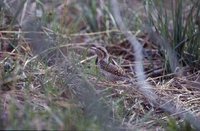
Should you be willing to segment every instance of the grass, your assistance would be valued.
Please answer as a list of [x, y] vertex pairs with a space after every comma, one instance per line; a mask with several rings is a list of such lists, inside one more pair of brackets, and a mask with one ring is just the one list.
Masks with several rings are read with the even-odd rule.
[[[183, 67], [187, 65], [191, 67], [198, 68], [199, 66], [198, 62], [199, 60], [199, 39], [198, 35], [199, 35], [198, 25], [195, 23], [198, 18], [199, 14], [199, 1], [195, 1], [191, 2], [187, 5], [187, 1], [181, 0], [175, 1], [177, 2], [169, 1], [169, 3], [171, 8], [166, 8], [164, 3], [156, 0], [152, 0], [149, 5], [149, 9], [147, 9], [149, 12], [149, 20], [150, 22], [161, 35], [165, 40], [169, 42], [172, 49], [176, 52], [176, 56]], [[166, 61], [168, 61], [169, 57], [165, 55]], [[188, 10], [185, 9], [188, 8]]]
[[[184, 119], [175, 117], [177, 114], [166, 114], [163, 110], [153, 107], [137, 88], [136, 82], [134, 83], [113, 82], [106, 79], [99, 73], [99, 70], [95, 64], [95, 53], [90, 51], [90, 47], [96, 43], [100, 46], [106, 47], [111, 56], [120, 66], [125, 67], [130, 72], [129, 64], [136, 64], [131, 61], [134, 57], [128, 47], [129, 43], [125, 39], [121, 32], [118, 29], [107, 2], [101, 1], [81, 1], [67, 5], [66, 1], [63, 2], [63, 10], [59, 10], [53, 11], [51, 6], [47, 10], [45, 4], [39, 0], [37, 3], [44, 13], [42, 18], [38, 20], [42, 23], [41, 30], [36, 30], [36, 37], [31, 38], [48, 40], [47, 44], [50, 43], [51, 47], [38, 54], [33, 54], [29, 46], [31, 42], [23, 35], [19, 32], [19, 28], [12, 22], [17, 20], [19, 14], [23, 12], [22, 8], [17, 8], [18, 12], [10, 16], [11, 22], [6, 23], [12, 28], [8, 28], [2, 24], [1, 27], [0, 37], [2, 41], [1, 46], [0, 61], [0, 85], [1, 89], [0, 114], [0, 129], [15, 129], [20, 130], [24, 129], [45, 130], [111, 130], [131, 129], [168, 130], [172, 131], [192, 129], [193, 127], [186, 123], [178, 124]], [[156, 29], [160, 36], [170, 43], [171, 48], [175, 51], [179, 63], [183, 66], [187, 65], [194, 71], [183, 77], [173, 77], [173, 74], [165, 74], [170, 76], [167, 80], [163, 74], [168, 68], [170, 58], [165, 53], [166, 50], [154, 45], [145, 34], [139, 29], [143, 24], [143, 18], [140, 18], [141, 12], [134, 10], [122, 2], [121, 5], [124, 12], [124, 21], [141, 42], [144, 46], [145, 50], [160, 50], [160, 54], [150, 53], [151, 60], [144, 59], [145, 70], [150, 71], [149, 67], [153, 68], [153, 75], [155, 70], [154, 66], [162, 67], [162, 71], [157, 73], [154, 77], [148, 77], [147, 81], [151, 82], [157, 95], [161, 98], [167, 98], [176, 102], [177, 106], [184, 107], [194, 112], [198, 113], [199, 105], [198, 99], [199, 89], [194, 87], [196, 83], [198, 87], [199, 48], [198, 25], [195, 25], [195, 20], [199, 14], [199, 6], [200, 2], [196, 1], [190, 2], [191, 5], [189, 11], [187, 11], [188, 15], [184, 16], [185, 8], [185, 1], [178, 0], [174, 9], [168, 10], [162, 2], [155, 0], [149, 2], [149, 11], [147, 15], [150, 24]], [[8, 51], [4, 46], [8, 43], [12, 45], [12, 53]], [[1, 24], [5, 19], [4, 14], [4, 10], [1, 10]], [[45, 45], [45, 41], [41, 41], [40, 46]], [[20, 5], [24, 5], [27, 1], [23, 1]], [[55, 58], [52, 63], [47, 62]], [[154, 14], [154, 12], [159, 12], [159, 14]], [[129, 21], [129, 16], [133, 22]], [[49, 52], [50, 55], [44, 56]], [[167, 118], [171, 115], [172, 119]], [[163, 67], [163, 60], [165, 64]]]
[[169, 131], [194, 131], [194, 130], [188, 122], [186, 121], [181, 122], [177, 123], [176, 122], [174, 119], [170, 119], [169, 118], [168, 123], [166, 130]]

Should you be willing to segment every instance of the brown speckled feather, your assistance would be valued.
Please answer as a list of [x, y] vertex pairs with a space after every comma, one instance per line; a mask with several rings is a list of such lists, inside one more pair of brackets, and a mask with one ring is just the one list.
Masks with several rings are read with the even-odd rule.
[[127, 78], [127, 76], [124, 70], [117, 66], [109, 62], [109, 55], [106, 49], [102, 47], [92, 47], [93, 51], [94, 49], [97, 55], [97, 58], [95, 63], [97, 64], [100, 69], [101, 73], [109, 79], [114, 80], [123, 80], [126, 76]]
[[99, 64], [100, 68], [114, 75], [121, 76], [125, 76], [126, 72], [125, 74], [124, 70], [121, 69], [114, 65], [110, 63], [106, 63], [106, 62], [102, 60], [103, 61], [99, 61]]

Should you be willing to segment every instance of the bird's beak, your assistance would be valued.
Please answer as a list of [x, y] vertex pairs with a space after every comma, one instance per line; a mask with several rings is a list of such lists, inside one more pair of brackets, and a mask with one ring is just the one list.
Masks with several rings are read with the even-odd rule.
[[92, 50], [96, 51], [96, 47], [91, 47]]
[[97, 49], [95, 47], [91, 47], [90, 49], [93, 54], [96, 54]]

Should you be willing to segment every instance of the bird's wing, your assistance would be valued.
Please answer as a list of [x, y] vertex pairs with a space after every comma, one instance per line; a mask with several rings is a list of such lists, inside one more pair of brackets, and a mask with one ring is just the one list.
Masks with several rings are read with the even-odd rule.
[[104, 70], [112, 74], [119, 76], [125, 76], [126, 74], [124, 70], [120, 68], [119, 68], [116, 66], [110, 63], [106, 63], [105, 61], [99, 61], [100, 67]]

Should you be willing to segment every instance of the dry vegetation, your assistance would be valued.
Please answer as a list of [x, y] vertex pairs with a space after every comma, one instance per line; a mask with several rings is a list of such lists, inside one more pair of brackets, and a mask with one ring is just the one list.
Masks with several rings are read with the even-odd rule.
[[[143, 58], [142, 63], [146, 77], [145, 82], [151, 85], [151, 93], [137, 81], [139, 76], [134, 68], [137, 64], [137, 57], [134, 51], [134, 46], [124, 32], [118, 28], [120, 26], [108, 1], [85, 0], [84, 2], [81, 0], [72, 1], [68, 0], [61, 0], [56, 2], [52, 0], [24, 0], [20, 1], [14, 0], [6, 0], [0, 3], [0, 81], [0, 125], [1, 129], [33, 129], [42, 130], [44, 129], [93, 130], [168, 130], [172, 131], [179, 130], [200, 130], [199, 124], [200, 114], [200, 73], [199, 69], [200, 65], [200, 44], [199, 31], [200, 27], [199, 12], [200, 3], [198, 0], [189, 2], [185, 0], [178, 0], [172, 4], [155, 0], [144, 3], [138, 0], [124, 0], [119, 2], [119, 7], [114, 7], [120, 9], [123, 22], [137, 39], [143, 48], [142, 51]], [[98, 68], [95, 63], [97, 55], [90, 48], [98, 45], [105, 48], [113, 60], [130, 75], [129, 82], [125, 81], [111, 81], [102, 76]], [[170, 9], [175, 11], [170, 12]], [[154, 100], [149, 97], [150, 95]]]

